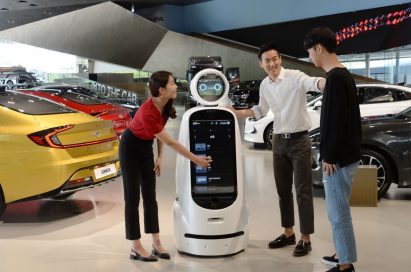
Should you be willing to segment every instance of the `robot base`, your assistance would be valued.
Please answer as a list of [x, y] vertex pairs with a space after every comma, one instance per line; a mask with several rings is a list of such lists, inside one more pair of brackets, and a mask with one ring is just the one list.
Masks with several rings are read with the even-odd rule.
[[244, 249], [238, 252], [230, 254], [224, 255], [207, 256], [203, 255], [197, 255], [181, 251], [178, 251], [179, 254], [184, 255], [185, 255], [198, 258], [221, 258], [230, 257], [240, 253], [244, 251]]
[[224, 239], [204, 239], [188, 238], [184, 238], [182, 246], [183, 247], [178, 249], [179, 253], [199, 257], [225, 257], [237, 254], [245, 250], [248, 239], [244, 233], [243, 235], [236, 237]]
[[218, 210], [214, 210], [199, 209], [195, 204], [189, 205], [193, 210], [185, 210], [185, 214], [190, 214], [191, 221], [182, 215], [182, 206], [180, 206], [180, 201], [176, 200], [173, 207], [174, 217], [174, 231], [177, 249], [181, 253], [193, 256], [210, 257], [220, 257], [233, 255], [238, 253], [244, 251], [247, 246], [249, 233], [249, 209], [247, 203], [243, 202], [236, 202], [230, 207], [233, 209]]

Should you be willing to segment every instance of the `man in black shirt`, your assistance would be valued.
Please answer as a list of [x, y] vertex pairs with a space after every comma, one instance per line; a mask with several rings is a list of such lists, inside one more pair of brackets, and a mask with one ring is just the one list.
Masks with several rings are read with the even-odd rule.
[[322, 258], [324, 263], [335, 263], [336, 267], [327, 270], [332, 272], [343, 271], [350, 272], [355, 270], [353, 264], [357, 259], [355, 239], [349, 204], [352, 181], [360, 160], [361, 126], [360, 113], [356, 87], [350, 72], [341, 64], [336, 55], [336, 40], [335, 35], [329, 28], [314, 28], [305, 36], [304, 47], [308, 51], [310, 60], [318, 67], [326, 71], [326, 83], [323, 95], [320, 126], [320, 155], [322, 159], [324, 189], [325, 189], [328, 217], [331, 224], [336, 255]]

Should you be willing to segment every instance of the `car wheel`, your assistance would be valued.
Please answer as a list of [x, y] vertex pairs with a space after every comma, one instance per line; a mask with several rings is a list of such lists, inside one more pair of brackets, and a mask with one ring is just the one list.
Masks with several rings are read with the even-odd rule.
[[266, 128], [264, 132], [264, 143], [265, 143], [267, 148], [271, 149], [272, 148], [273, 140], [273, 123], [270, 123]]
[[51, 199], [58, 200], [66, 200], [71, 197], [71, 196], [75, 194], [75, 192], [69, 192], [71, 193], [66, 193], [51, 197], [53, 198]]
[[14, 85], [13, 82], [9, 80], [9, 81], [6, 82], [6, 88], [7, 90], [11, 90], [14, 89]]
[[392, 178], [392, 171], [391, 166], [388, 160], [382, 155], [374, 150], [364, 149], [362, 151], [362, 157], [359, 165], [375, 165], [377, 168], [377, 183], [378, 197], [380, 197], [386, 193], [389, 188], [391, 184]]
[[0, 219], [6, 207], [5, 199], [1, 186], [0, 187]]

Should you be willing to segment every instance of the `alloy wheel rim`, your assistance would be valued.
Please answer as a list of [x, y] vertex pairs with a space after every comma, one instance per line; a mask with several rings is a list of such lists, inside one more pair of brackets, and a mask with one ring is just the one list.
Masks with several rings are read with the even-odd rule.
[[373, 165], [377, 167], [377, 191], [379, 191], [383, 186], [386, 182], [386, 171], [383, 165], [380, 160], [379, 161], [376, 157], [369, 155], [362, 155], [362, 158], [360, 162], [360, 165], [369, 165], [369, 166]]
[[269, 133], [268, 138], [269, 138], [269, 142], [270, 142], [272, 146], [273, 142], [273, 128], [272, 128]]

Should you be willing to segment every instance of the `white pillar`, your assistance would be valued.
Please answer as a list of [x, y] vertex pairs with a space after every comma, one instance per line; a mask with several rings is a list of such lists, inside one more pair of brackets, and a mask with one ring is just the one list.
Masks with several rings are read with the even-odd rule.
[[394, 84], [398, 84], [400, 67], [400, 53], [398, 49], [395, 53], [395, 61], [394, 78]]

